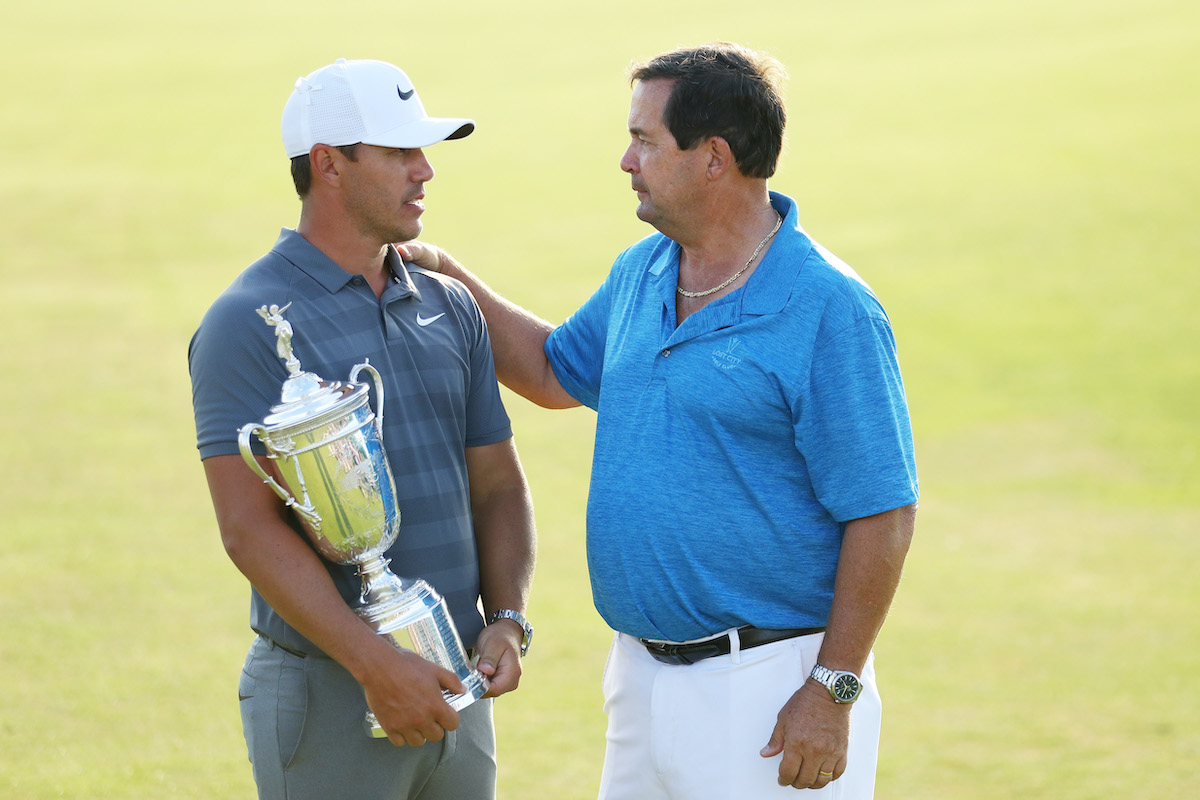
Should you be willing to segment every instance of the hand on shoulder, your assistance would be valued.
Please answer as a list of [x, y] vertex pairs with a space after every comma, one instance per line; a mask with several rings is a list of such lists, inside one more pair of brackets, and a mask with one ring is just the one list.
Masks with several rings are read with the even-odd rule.
[[434, 245], [415, 240], [411, 240], [407, 242], [398, 243], [394, 245], [404, 261], [413, 263], [422, 268], [436, 272], [440, 272], [440, 249]]

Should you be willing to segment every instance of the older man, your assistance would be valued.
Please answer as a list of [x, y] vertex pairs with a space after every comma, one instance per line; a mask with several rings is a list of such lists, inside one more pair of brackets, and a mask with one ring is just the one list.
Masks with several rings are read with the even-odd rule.
[[873, 793], [881, 717], [871, 649], [893, 598], [912, 534], [918, 489], [908, 410], [888, 317], [870, 289], [848, 266], [810, 238], [799, 224], [795, 201], [767, 189], [782, 147], [785, 113], [776, 85], [779, 64], [740, 46], [720, 44], [666, 53], [634, 69], [628, 147], [620, 163], [638, 197], [637, 215], [658, 231], [620, 254], [603, 284], [579, 310], [557, 328], [501, 298], [442, 251], [412, 242], [415, 258], [464, 281], [480, 303], [494, 337], [498, 377], [516, 391], [547, 408], [585, 404], [598, 412], [588, 511], [588, 557], [596, 608], [616, 632], [605, 678], [608, 742], [600, 797], [639, 800], [788, 796], [789, 787], [814, 789], [829, 797], [863, 798]]

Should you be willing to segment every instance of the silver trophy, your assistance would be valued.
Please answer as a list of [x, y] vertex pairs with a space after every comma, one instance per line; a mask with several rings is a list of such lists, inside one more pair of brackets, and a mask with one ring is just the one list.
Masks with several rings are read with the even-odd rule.
[[[238, 432], [239, 448], [246, 462], [297, 515], [317, 551], [332, 562], [356, 565], [363, 586], [355, 612], [397, 647], [413, 650], [422, 657], [456, 673], [466, 688], [462, 695], [444, 692], [447, 703], [459, 711], [487, 693], [487, 678], [471, 666], [444, 600], [425, 580], [397, 578], [383, 554], [396, 540], [400, 525], [393, 478], [383, 446], [383, 385], [378, 371], [366, 361], [353, 367], [346, 384], [327, 381], [302, 369], [291, 348], [292, 328], [282, 315], [288, 306], [271, 305], [256, 310], [275, 331], [278, 356], [285, 361], [290, 377], [283, 383], [281, 400], [261, 423], [247, 423]], [[285, 487], [265, 472], [251, 451], [250, 436], [257, 435], [281, 474]], [[369, 385], [354, 382], [362, 370], [372, 374], [379, 413], [373, 414], [368, 403]], [[369, 708], [364, 722], [372, 738], [387, 736]]]

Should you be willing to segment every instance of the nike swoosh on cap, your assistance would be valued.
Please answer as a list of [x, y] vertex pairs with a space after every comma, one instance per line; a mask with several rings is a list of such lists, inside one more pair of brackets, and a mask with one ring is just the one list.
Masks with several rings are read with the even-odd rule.
[[397, 91], [399, 96], [402, 101], [406, 101], [412, 97], [415, 91], [415, 88], [408, 90], [410, 91], [405, 92], [400, 89], [399, 85], [397, 85]]
[[429, 318], [424, 318], [419, 312], [417, 315], [417, 322], [420, 327], [425, 327], [431, 324], [445, 315], [445, 311]]

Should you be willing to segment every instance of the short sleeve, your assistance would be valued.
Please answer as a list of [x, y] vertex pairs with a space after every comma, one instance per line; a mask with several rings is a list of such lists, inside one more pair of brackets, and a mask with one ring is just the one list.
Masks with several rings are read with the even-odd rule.
[[503, 404], [496, 377], [490, 338], [483, 315], [472, 297], [464, 290], [475, 335], [471, 342], [469, 359], [470, 374], [466, 408], [466, 431], [465, 446], [470, 447], [487, 445], [506, 440], [512, 437], [511, 423]]
[[551, 333], [544, 346], [544, 351], [560, 384], [567, 393], [584, 405], [594, 410], [598, 407], [611, 307], [611, 276], [580, 308]]
[[[254, 312], [255, 306], [248, 301], [240, 308], [237, 295], [231, 295], [211, 307], [192, 338], [188, 353], [198, 446], [201, 458], [238, 453], [237, 432], [245, 424], [263, 419], [273, 404], [279, 402], [278, 390], [272, 398], [267, 392], [267, 386], [280, 386], [287, 377], [287, 369], [277, 356], [274, 332]], [[261, 454], [266, 452], [256, 437], [251, 437], [253, 450]], [[262, 380], [265, 375], [275, 376], [275, 381]]]
[[806, 407], [802, 409], [797, 426], [797, 446], [807, 461], [816, 497], [837, 521], [844, 522], [894, 509], [915, 502], [919, 494], [910, 419], [892, 331], [886, 317], [871, 315], [862, 317], [818, 346], [814, 355]]

